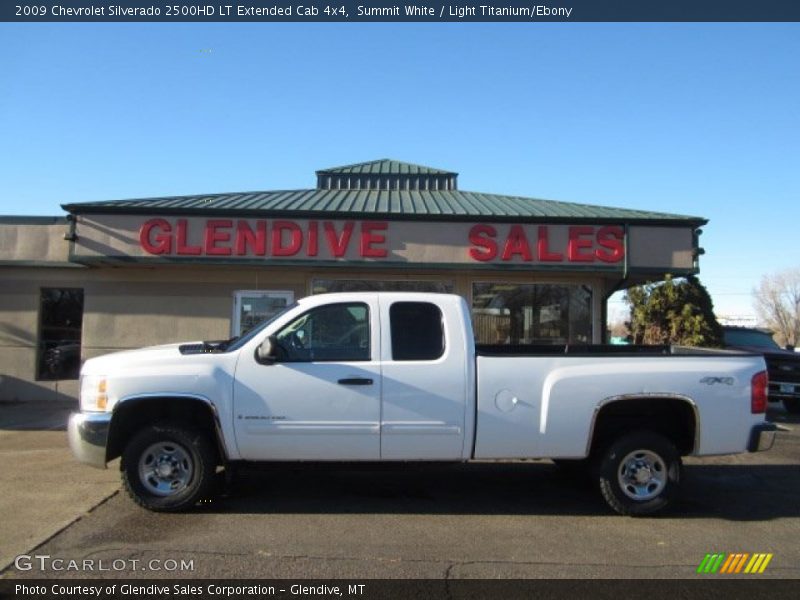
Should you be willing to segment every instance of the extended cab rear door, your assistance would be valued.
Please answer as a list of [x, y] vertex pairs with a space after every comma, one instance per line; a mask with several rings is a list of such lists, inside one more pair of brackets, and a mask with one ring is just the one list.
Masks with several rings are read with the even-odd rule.
[[381, 459], [390, 460], [420, 459], [447, 460], [463, 458], [467, 394], [467, 359], [463, 325], [459, 320], [460, 311], [456, 298], [451, 296], [432, 297], [429, 301], [407, 296], [387, 294], [380, 297], [382, 377]]

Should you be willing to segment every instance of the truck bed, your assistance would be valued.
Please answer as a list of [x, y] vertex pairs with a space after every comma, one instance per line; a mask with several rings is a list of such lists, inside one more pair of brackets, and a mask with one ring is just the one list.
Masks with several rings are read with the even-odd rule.
[[598, 412], [606, 404], [633, 399], [646, 404], [676, 399], [690, 407], [696, 416], [698, 430], [693, 454], [699, 455], [744, 452], [751, 427], [761, 416], [750, 414], [750, 383], [759, 363], [751, 355], [723, 350], [662, 346], [567, 345], [555, 346], [490, 346], [477, 346], [477, 428], [474, 458], [585, 458]]

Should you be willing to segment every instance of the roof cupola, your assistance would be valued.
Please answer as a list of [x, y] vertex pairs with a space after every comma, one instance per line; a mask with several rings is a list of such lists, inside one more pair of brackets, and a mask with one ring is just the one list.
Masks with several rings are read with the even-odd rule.
[[457, 181], [458, 173], [389, 159], [381, 159], [373, 161], [320, 170], [316, 172], [318, 190], [395, 190], [418, 191], [448, 191], [457, 190]]

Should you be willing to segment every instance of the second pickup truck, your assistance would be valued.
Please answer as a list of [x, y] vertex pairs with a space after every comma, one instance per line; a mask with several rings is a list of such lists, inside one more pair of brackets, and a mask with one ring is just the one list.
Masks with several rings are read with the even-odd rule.
[[459, 295], [407, 293], [347, 293], [306, 297], [236, 340], [167, 345], [117, 353], [87, 360], [81, 371], [81, 411], [70, 417], [69, 436], [74, 454], [82, 461], [101, 468], [120, 455], [123, 484], [135, 502], [153, 511], [186, 510], [211, 493], [216, 468], [246, 461], [455, 461], [542, 458], [587, 465], [609, 507], [622, 514], [643, 515], [665, 508], [680, 485], [681, 457], [726, 454], [769, 449], [774, 441], [775, 425], [765, 422], [767, 375], [762, 357], [733, 352], [654, 347], [560, 346], [521, 347], [475, 346], [468, 305]]

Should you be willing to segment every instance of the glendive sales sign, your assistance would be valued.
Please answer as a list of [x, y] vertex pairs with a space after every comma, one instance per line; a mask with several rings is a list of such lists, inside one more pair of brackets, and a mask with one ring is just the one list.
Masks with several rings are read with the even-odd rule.
[[592, 263], [614, 265], [621, 263], [625, 255], [624, 229], [620, 226], [522, 224], [390, 222], [386, 221], [251, 219], [149, 218], [140, 225], [138, 233], [139, 246], [146, 254], [162, 257], [177, 256], [319, 260], [365, 260], [444, 263], [497, 262], [543, 263]]

